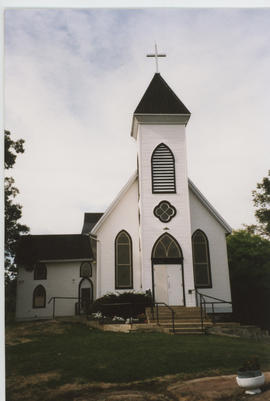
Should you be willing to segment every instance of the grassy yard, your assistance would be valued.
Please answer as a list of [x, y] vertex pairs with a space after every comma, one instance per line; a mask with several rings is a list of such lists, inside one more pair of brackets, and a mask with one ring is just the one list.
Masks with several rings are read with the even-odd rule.
[[174, 336], [157, 333], [137, 333], [127, 334], [102, 332], [91, 329], [81, 324], [60, 322], [37, 322], [16, 324], [7, 328], [6, 342], [7, 401], [53, 399], [43, 396], [49, 389], [53, 389], [74, 384], [81, 386], [90, 382], [108, 382], [119, 383], [150, 379], [158, 376], [178, 374], [180, 378], [188, 378], [211, 375], [236, 373], [237, 369], [245, 359], [253, 355], [258, 356], [263, 370], [270, 370], [270, 343], [251, 340], [212, 336]]

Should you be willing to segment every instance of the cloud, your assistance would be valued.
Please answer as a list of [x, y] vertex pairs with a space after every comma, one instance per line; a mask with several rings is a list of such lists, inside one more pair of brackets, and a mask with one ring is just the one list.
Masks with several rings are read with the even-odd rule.
[[269, 71], [270, 64], [269, 43], [270, 38], [269, 17], [270, 10], [205, 9], [77, 10], [60, 9], [40, 10], [13, 9], [5, 11], [6, 43], [5, 57], [6, 95], [5, 126], [17, 138], [25, 138], [26, 152], [18, 157], [13, 174], [21, 193], [18, 199], [23, 205], [23, 221], [29, 225], [32, 233], [59, 233], [80, 232], [84, 212], [104, 210], [116, 195], [136, 168], [136, 144], [130, 137], [132, 114], [150, 81], [154, 71], [154, 62], [144, 55], [152, 50], [156, 40], [160, 50], [169, 56], [160, 61], [160, 70], [168, 83], [193, 114], [187, 128], [189, 176], [233, 227], [238, 227], [243, 223], [253, 222], [253, 210], [250, 193], [269, 169], [269, 140], [268, 119], [270, 94]]

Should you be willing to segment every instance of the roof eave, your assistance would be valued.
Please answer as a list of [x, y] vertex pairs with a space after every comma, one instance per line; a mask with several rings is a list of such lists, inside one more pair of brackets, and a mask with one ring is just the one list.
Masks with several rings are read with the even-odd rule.
[[188, 122], [190, 118], [191, 114], [162, 114], [164, 113], [156, 114], [158, 113], [152, 114], [144, 114], [134, 113], [132, 123], [131, 136], [135, 138], [136, 140], [137, 136], [138, 130], [139, 125], [187, 125]]
[[44, 263], [54, 263], [71, 262], [81, 262], [88, 261], [92, 262], [95, 260], [91, 257], [87, 257], [89, 258], [81, 258], [63, 259], [40, 259], [39, 262]]
[[232, 228], [222, 217], [217, 211], [204, 196], [199, 190], [193, 182], [189, 179], [188, 180], [189, 187], [191, 190], [197, 197], [201, 202], [208, 210], [218, 222], [222, 225], [226, 232], [226, 234], [231, 234], [232, 230]]
[[125, 185], [121, 190], [117, 196], [109, 206], [101, 218], [93, 228], [90, 234], [92, 236], [96, 236], [97, 232], [103, 223], [108, 217], [129, 189], [135, 181], [136, 180], [138, 175], [136, 170], [131, 177]]

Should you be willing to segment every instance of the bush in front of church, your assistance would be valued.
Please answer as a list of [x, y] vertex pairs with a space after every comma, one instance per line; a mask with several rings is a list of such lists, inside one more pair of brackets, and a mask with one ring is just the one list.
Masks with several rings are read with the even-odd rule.
[[118, 316], [124, 319], [132, 318], [136, 318], [140, 315], [145, 314], [145, 308], [151, 306], [152, 302], [152, 298], [150, 293], [126, 292], [120, 293], [110, 293], [96, 300], [91, 306], [90, 314], [91, 313], [101, 312], [102, 316], [111, 317]]

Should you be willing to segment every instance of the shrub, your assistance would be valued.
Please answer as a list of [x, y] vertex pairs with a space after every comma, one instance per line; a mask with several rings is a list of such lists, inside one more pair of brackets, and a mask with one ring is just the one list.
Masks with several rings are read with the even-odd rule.
[[90, 313], [101, 312], [103, 316], [113, 317], [118, 316], [126, 319], [130, 317], [136, 318], [139, 315], [145, 313], [145, 308], [152, 305], [152, 298], [150, 294], [143, 293], [129, 292], [124, 292], [122, 293], [111, 293], [104, 296], [96, 300], [91, 306]]

